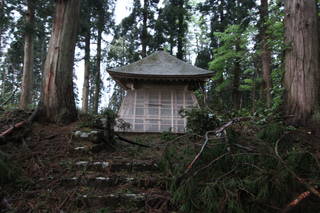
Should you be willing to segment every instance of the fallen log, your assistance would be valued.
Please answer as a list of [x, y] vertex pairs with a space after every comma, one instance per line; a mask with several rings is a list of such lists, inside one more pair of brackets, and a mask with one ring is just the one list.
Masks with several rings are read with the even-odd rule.
[[5, 139], [5, 137], [6, 137], [11, 134], [15, 130], [20, 128], [26, 125], [28, 125], [32, 123], [35, 119], [39, 111], [39, 106], [37, 109], [33, 111], [33, 113], [28, 117], [29, 118], [23, 121], [21, 121], [15, 124], [11, 127], [0, 133], [0, 139], [1, 143], [4, 143]]
[[27, 123], [27, 121], [23, 121], [19, 122], [15, 124], [11, 127], [8, 129], [4, 131], [0, 134], [0, 137], [5, 137], [11, 133], [16, 129], [21, 127]]

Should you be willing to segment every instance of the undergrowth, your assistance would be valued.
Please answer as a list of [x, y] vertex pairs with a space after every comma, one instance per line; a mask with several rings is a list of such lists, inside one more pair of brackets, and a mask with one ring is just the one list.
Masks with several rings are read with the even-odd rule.
[[9, 156], [1, 151], [0, 152], [0, 186], [6, 184], [10, 183], [15, 182], [18, 176], [19, 172], [16, 166], [10, 160]]
[[[307, 185], [316, 186], [320, 184], [319, 163], [311, 146], [300, 141], [294, 133], [280, 123], [271, 123], [260, 127], [258, 133], [249, 136], [242, 134], [238, 127], [234, 127], [228, 130], [227, 136], [220, 138], [212, 137], [200, 158], [196, 162], [189, 173], [183, 176], [184, 171], [200, 149], [201, 141], [196, 141], [183, 145], [176, 143], [168, 145], [161, 162], [161, 167], [172, 177], [171, 188], [174, 203], [179, 207], [180, 212], [231, 212], [240, 213], [261, 212], [265, 213], [278, 212], [284, 208], [301, 193], [308, 190]], [[312, 194], [290, 212], [318, 212], [320, 199]]]

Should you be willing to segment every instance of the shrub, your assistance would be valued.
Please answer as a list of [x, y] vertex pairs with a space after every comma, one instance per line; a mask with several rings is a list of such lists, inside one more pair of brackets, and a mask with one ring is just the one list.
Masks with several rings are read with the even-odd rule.
[[219, 126], [221, 122], [219, 118], [207, 108], [191, 108], [193, 109], [183, 110], [180, 113], [182, 116], [187, 118], [187, 124], [186, 126], [187, 130], [197, 134], [201, 135], [205, 134], [206, 131], [213, 130]]

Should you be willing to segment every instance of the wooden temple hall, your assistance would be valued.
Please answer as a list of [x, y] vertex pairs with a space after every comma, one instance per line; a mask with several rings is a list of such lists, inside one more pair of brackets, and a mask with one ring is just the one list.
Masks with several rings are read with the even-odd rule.
[[120, 84], [126, 91], [126, 95], [123, 100], [118, 114], [121, 119], [131, 124], [131, 128], [125, 131], [132, 132], [156, 132], [171, 131], [177, 133], [185, 132], [186, 120], [179, 115], [179, 111], [184, 108], [198, 107], [198, 103], [193, 91], [200, 87], [205, 81], [213, 75], [211, 71], [198, 68], [178, 59], [163, 51], [158, 51], [136, 62], [129, 65], [109, 70], [108, 71], [112, 78]]

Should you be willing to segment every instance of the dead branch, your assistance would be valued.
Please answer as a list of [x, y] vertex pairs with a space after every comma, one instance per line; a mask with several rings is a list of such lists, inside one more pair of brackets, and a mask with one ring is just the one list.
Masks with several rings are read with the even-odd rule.
[[1, 139], [0, 141], [3, 142], [6, 136], [8, 136], [10, 134], [16, 129], [20, 128], [24, 126], [32, 123], [36, 117], [39, 111], [39, 106], [37, 109], [33, 111], [33, 113], [28, 117], [29, 118], [23, 121], [21, 121], [15, 124], [11, 127], [1, 133], [0, 134], [0, 139]]
[[22, 121], [20, 122], [19, 122], [14, 125], [8, 129], [4, 131], [1, 133], [0, 132], [0, 137], [5, 137], [11, 133], [12, 133], [14, 129], [21, 127], [26, 124], [26, 121]]
[[67, 201], [71, 199], [74, 195], [76, 192], [77, 191], [74, 191], [69, 194], [68, 195], [59, 206], [58, 209], [61, 210]]
[[145, 202], [145, 208], [148, 213], [161, 213], [168, 212], [168, 207], [169, 209], [171, 195], [167, 192], [153, 192], [149, 194], [148, 194], [147, 198]]
[[310, 191], [306, 191], [302, 193], [295, 199], [287, 205], [285, 209], [282, 210], [282, 213], [286, 213], [293, 209], [294, 207], [298, 205], [301, 201], [310, 196], [311, 192]]
[[194, 164], [198, 159], [203, 152], [209, 140], [209, 134], [216, 134], [214, 135], [220, 134], [227, 128], [231, 126], [235, 123], [242, 121], [248, 120], [250, 118], [246, 117], [244, 118], [236, 118], [228, 122], [222, 126], [216, 129], [217, 130], [208, 131], [206, 132], [205, 137], [205, 141], [202, 146], [200, 151], [195, 157], [192, 162], [188, 165], [187, 170], [183, 173], [188, 173]]
[[283, 138], [286, 134], [286, 133], [280, 137], [276, 142], [274, 150], [276, 155], [278, 159], [283, 165], [292, 175], [295, 178], [309, 190], [309, 192], [313, 193], [315, 195], [320, 198], [320, 192], [313, 186], [308, 183], [307, 183], [301, 178], [292, 170], [290, 169], [286, 163], [281, 157], [278, 151], [278, 147], [279, 143]]
[[251, 117], [239, 117], [241, 118], [236, 118], [226, 123], [220, 127], [214, 130], [208, 131], [205, 134], [205, 140], [199, 152], [192, 161], [187, 167], [187, 168], [182, 175], [178, 178], [177, 179], [177, 184], [179, 184], [184, 177], [188, 174], [197, 160], [199, 159], [205, 148], [206, 147], [209, 140], [209, 134], [216, 134], [214, 135], [220, 134], [225, 131], [225, 129], [231, 126], [236, 123], [243, 121], [246, 121], [251, 119]]
[[141, 146], [141, 147], [150, 148], [150, 146], [142, 144], [135, 142], [123, 137], [116, 133], [115, 132], [116, 137], [120, 140], [127, 143], [134, 145]]

